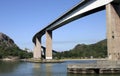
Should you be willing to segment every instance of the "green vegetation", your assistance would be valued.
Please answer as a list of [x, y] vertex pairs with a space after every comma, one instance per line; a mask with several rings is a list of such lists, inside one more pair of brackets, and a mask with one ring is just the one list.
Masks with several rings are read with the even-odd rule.
[[0, 46], [0, 57], [1, 59], [4, 58], [12, 56], [13, 57], [17, 57], [21, 59], [27, 58], [31, 58], [32, 56], [32, 52], [28, 52], [24, 50], [22, 50], [15, 46], [12, 47]]
[[5, 58], [21, 58], [19, 59], [29, 58], [33, 57], [31, 52], [27, 52], [27, 48], [26, 50], [22, 50], [16, 45], [12, 39], [5, 34], [4, 33], [0, 33], [0, 59]]
[[[77, 45], [72, 49], [68, 51], [59, 52], [53, 53], [53, 55], [54, 59], [58, 59], [69, 58], [103, 58], [107, 57], [107, 40], [105, 40], [107, 39], [103, 40], [97, 43], [88, 45], [84, 44], [79, 44]], [[6, 35], [2, 33], [0, 33], [0, 59], [4, 58], [8, 58], [15, 57], [22, 59], [28, 58], [32, 58], [33, 57], [33, 53], [31, 52], [27, 52], [28, 49], [22, 50], [15, 44], [13, 40]]]
[[105, 40], [107, 39], [103, 40], [97, 43], [88, 45], [83, 44], [79, 44], [76, 46], [74, 46], [76, 47], [71, 50], [62, 52], [57, 52], [59, 53], [54, 54], [54, 57], [58, 59], [65, 58], [93, 58], [91, 57], [96, 58], [103, 58], [107, 57], [107, 40]]

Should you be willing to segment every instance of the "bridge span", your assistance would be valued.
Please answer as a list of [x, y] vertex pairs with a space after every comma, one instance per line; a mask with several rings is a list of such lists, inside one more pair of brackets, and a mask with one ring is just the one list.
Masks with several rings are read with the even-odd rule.
[[120, 44], [120, 0], [83, 0], [75, 6], [64, 14], [58, 18], [54, 21], [52, 22], [44, 28], [35, 34], [33, 38], [33, 41], [35, 45], [34, 50], [34, 58], [41, 58], [41, 53], [42, 47], [41, 42], [41, 38], [45, 33], [46, 35], [46, 53], [45, 58], [48, 59], [52, 59], [52, 31], [56, 29], [65, 25], [66, 24], [78, 19], [86, 16], [106, 9], [107, 23], [107, 41], [108, 51], [107, 49], [108, 53], [108, 58], [112, 60], [120, 60], [120, 46], [119, 48]]

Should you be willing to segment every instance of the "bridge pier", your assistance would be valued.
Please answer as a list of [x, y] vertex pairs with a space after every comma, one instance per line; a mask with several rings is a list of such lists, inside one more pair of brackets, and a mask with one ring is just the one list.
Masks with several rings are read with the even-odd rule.
[[112, 4], [107, 4], [106, 7], [107, 23], [107, 39], [108, 53], [108, 58], [111, 60], [120, 60], [120, 5], [115, 4], [115, 5], [111, 3]]
[[36, 36], [36, 41], [34, 49], [33, 56], [35, 59], [41, 59], [41, 49], [42, 51], [41, 44], [41, 39], [39, 37], [39, 40]]
[[48, 59], [52, 59], [52, 31], [46, 31], [46, 56], [45, 54], [46, 57], [44, 58]]

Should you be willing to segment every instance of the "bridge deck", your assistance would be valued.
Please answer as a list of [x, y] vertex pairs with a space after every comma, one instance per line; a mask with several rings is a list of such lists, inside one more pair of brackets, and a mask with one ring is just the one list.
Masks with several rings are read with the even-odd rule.
[[94, 13], [105, 9], [105, 7], [104, 6], [109, 3], [113, 2], [116, 3], [120, 3], [120, 1], [118, 0], [83, 0], [71, 9], [59, 17], [55, 20], [49, 24], [44, 28], [35, 34], [33, 38], [33, 42], [35, 43], [35, 38], [38, 37], [39, 38], [43, 35], [44, 35], [47, 30], [51, 30], [51, 31], [56, 29], [62, 26], [75, 20], [88, 15]]

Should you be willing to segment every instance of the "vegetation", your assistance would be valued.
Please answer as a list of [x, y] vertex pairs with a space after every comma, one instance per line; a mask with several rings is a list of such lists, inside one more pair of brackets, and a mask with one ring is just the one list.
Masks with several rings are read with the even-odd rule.
[[0, 58], [4, 58], [12, 56], [13, 57], [17, 57], [21, 59], [27, 58], [31, 58], [32, 56], [32, 52], [28, 52], [24, 50], [22, 50], [17, 47], [6, 47], [0, 46]]
[[16, 45], [12, 39], [5, 34], [4, 33], [0, 33], [0, 59], [5, 58], [14, 58], [12, 57], [16, 58], [14, 57], [22, 59], [27, 58], [31, 58], [32, 57], [32, 53], [31, 52], [27, 52], [27, 50], [22, 50]]
[[71, 50], [67, 51], [59, 52], [55, 54], [54, 53], [54, 57], [58, 59], [65, 58], [103, 58], [107, 57], [107, 40], [105, 40], [107, 39], [103, 40], [97, 43], [88, 45], [83, 44], [79, 44], [76, 46], [74, 46], [76, 47]]
[[[88, 45], [84, 44], [79, 44], [77, 45], [72, 49], [68, 51], [59, 52], [53, 53], [53, 57], [56, 59], [67, 58], [103, 58], [107, 57], [107, 40], [105, 40], [107, 39], [103, 40], [97, 43]], [[27, 52], [27, 49], [23, 50], [22, 50], [15, 44], [13, 40], [6, 35], [2, 33], [0, 33], [0, 56], [1, 60], [2, 58], [17, 57], [21, 59], [30, 58], [34, 57], [33, 56], [32, 52]]]

